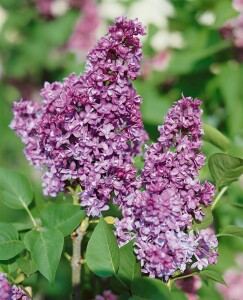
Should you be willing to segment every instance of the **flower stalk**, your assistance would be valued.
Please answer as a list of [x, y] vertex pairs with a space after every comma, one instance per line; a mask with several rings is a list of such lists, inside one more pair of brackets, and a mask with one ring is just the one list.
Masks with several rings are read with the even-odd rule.
[[72, 277], [72, 299], [75, 300], [80, 300], [81, 298], [81, 268], [82, 262], [81, 251], [81, 247], [82, 241], [88, 227], [89, 223], [89, 222], [88, 218], [85, 218], [81, 223], [81, 225], [72, 233], [71, 238], [72, 236], [73, 254], [71, 259]]

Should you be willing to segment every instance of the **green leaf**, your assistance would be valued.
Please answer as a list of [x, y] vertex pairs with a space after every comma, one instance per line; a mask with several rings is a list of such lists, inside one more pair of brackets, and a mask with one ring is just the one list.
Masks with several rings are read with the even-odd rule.
[[178, 288], [174, 283], [171, 288], [171, 300], [188, 300], [188, 299], [184, 292]]
[[45, 210], [41, 211], [40, 217], [44, 225], [49, 228], [55, 228], [62, 232], [64, 236], [66, 236], [73, 232], [78, 226], [81, 222], [85, 216], [85, 212], [81, 210], [79, 206], [74, 205], [70, 204], [53, 204], [46, 208]]
[[213, 217], [211, 208], [209, 207], [203, 207], [202, 210], [205, 214], [205, 216], [201, 222], [200, 222], [196, 220], [195, 220], [193, 224], [192, 229], [196, 229], [196, 228], [200, 230], [207, 228], [211, 225], [213, 221]]
[[215, 128], [207, 124], [204, 124], [203, 127], [204, 133], [203, 140], [204, 140], [219, 148], [224, 151], [227, 151], [230, 145], [230, 143], [227, 137], [225, 136], [219, 131]]
[[198, 276], [207, 278], [215, 281], [227, 286], [226, 282], [224, 280], [220, 274], [215, 271], [211, 270], [202, 270], [202, 271], [194, 273], [193, 274]]
[[239, 135], [243, 127], [243, 117], [242, 119], [243, 111], [242, 99], [243, 97], [242, 81], [243, 71], [243, 66], [236, 61], [232, 60], [229, 60], [223, 64], [221, 64], [220, 68], [220, 72], [217, 76], [218, 80], [218, 86], [224, 102], [226, 116], [224, 121], [227, 125], [227, 130], [230, 135], [233, 136]]
[[101, 218], [97, 226], [96, 226], [90, 239], [87, 248], [86, 257], [87, 263], [92, 272], [101, 277], [108, 277], [116, 274], [119, 267], [119, 249], [117, 243], [116, 238], [111, 228], [105, 221], [102, 216]]
[[130, 284], [132, 280], [136, 278], [141, 277], [141, 267], [140, 262], [138, 262], [135, 255], [133, 251], [133, 248], [134, 240], [132, 240], [120, 248], [120, 261], [119, 270], [118, 268], [117, 276], [126, 286], [130, 287]]
[[0, 184], [2, 188], [1, 195], [5, 204], [9, 207], [13, 209], [25, 209], [32, 202], [33, 198], [33, 192], [31, 186], [26, 177], [21, 174], [6, 169], [0, 168]]
[[6, 273], [8, 274], [15, 273], [17, 271], [18, 267], [18, 265], [15, 259], [16, 258], [13, 258], [9, 260], [0, 261], [0, 272]]
[[215, 281], [220, 283], [224, 285], [227, 285], [221, 275], [215, 271], [211, 270], [201, 270], [203, 271], [191, 273], [190, 275], [182, 276], [177, 277], [173, 278], [174, 281], [190, 277], [195, 276], [197, 276], [207, 278]]
[[14, 257], [24, 249], [24, 246], [23, 242], [19, 240], [18, 232], [17, 230], [12, 224], [1, 222], [0, 225], [0, 260], [7, 260]]
[[24, 231], [30, 229], [34, 228], [33, 227], [33, 223], [28, 220], [30, 219], [26, 220], [26, 222], [18, 222], [10, 223], [19, 231]]
[[216, 236], [230, 236], [234, 237], [243, 238], [243, 228], [233, 225], [228, 225], [223, 228], [223, 230]]
[[239, 176], [243, 173], [243, 160], [240, 158], [234, 157], [227, 154], [221, 153], [214, 153], [209, 159], [209, 168], [212, 175], [216, 183], [217, 188], [228, 185], [234, 181], [238, 180]]
[[243, 209], [243, 204], [237, 203], [231, 203], [231, 205], [237, 208]]
[[138, 300], [156, 300], [161, 299], [166, 300], [170, 300], [171, 298], [170, 292], [165, 283], [164, 283], [160, 280], [147, 277], [140, 277], [142, 278], [137, 278], [133, 280], [131, 284], [131, 288], [132, 298]]
[[28, 259], [23, 257], [19, 257], [17, 260], [17, 263], [19, 267], [26, 275], [30, 275], [36, 272], [37, 270], [38, 272], [38, 268], [37, 267], [31, 259]]
[[63, 248], [64, 242], [64, 238], [62, 234], [59, 230], [55, 229], [48, 229], [44, 232], [33, 230], [28, 232], [24, 237], [24, 241], [26, 248], [30, 251], [32, 259], [35, 264], [42, 275], [49, 280], [49, 282], [53, 283], [58, 265], [60, 260]]
[[113, 290], [114, 290], [116, 294], [120, 295], [126, 292], [130, 293], [130, 287], [129, 287], [122, 281], [120, 279], [117, 275], [113, 275], [115, 276], [110, 277], [109, 281], [111, 285], [112, 289]]
[[175, 52], [166, 71], [169, 75], [176, 75], [187, 74], [192, 73], [195, 67], [200, 67], [200, 61], [204, 60], [204, 59], [212, 57], [212, 55], [224, 49], [229, 47], [229, 41], [224, 40], [208, 47], [202, 47], [188, 51], [188, 49]]

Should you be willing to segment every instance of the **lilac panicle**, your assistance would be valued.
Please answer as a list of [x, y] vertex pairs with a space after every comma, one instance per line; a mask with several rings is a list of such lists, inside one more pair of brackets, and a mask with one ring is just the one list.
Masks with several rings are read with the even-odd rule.
[[203, 220], [204, 214], [201, 207], [210, 205], [215, 191], [214, 186], [208, 182], [201, 184], [198, 178], [198, 171], [204, 163], [205, 157], [200, 150], [202, 143], [201, 139], [203, 134], [201, 117], [202, 111], [200, 107], [201, 102], [197, 99], [183, 97], [172, 106], [164, 120], [164, 125], [159, 127], [160, 136], [157, 142], [146, 148], [144, 167], [141, 174], [140, 184], [144, 188], [130, 194], [122, 203], [123, 219], [116, 222], [117, 234], [121, 244], [136, 236], [135, 251], [138, 258], [141, 262], [143, 271], [153, 277], [162, 277], [166, 279], [178, 270], [185, 271], [187, 264], [193, 263], [192, 268], [196, 267], [200, 270], [210, 264], [216, 262], [217, 258], [217, 240], [214, 234], [205, 230], [199, 231], [192, 231], [192, 220]]
[[241, 0], [234, 0], [232, 4], [234, 9], [239, 12], [239, 15], [227, 21], [219, 30], [223, 38], [227, 40], [231, 40], [232, 43], [234, 47], [233, 47], [235, 51], [237, 60], [239, 61], [243, 61], [243, 57], [242, 53], [243, 47], [243, 1]]
[[243, 0], [233, 0], [233, 4], [232, 2], [234, 8], [239, 12], [243, 12]]
[[95, 1], [91, 0], [83, 0], [78, 2], [76, 6], [81, 7], [81, 16], [77, 22], [75, 26], [74, 30], [67, 44], [67, 48], [71, 51], [83, 54], [84, 53], [86, 54], [89, 49], [94, 46], [96, 39], [96, 32], [100, 21], [98, 9], [98, 6]]
[[[198, 294], [198, 290], [199, 290], [202, 284], [202, 282], [199, 276], [191, 276], [183, 279], [177, 280], [176, 279], [175, 285], [181, 289], [183, 291], [184, 291], [188, 299], [189, 300], [199, 300]], [[188, 270], [185, 271], [184, 275], [188, 275], [192, 273]]]
[[30, 299], [27, 295], [21, 288], [16, 286], [17, 285], [13, 285], [11, 291], [12, 295], [11, 293], [11, 300], [30, 300]]
[[10, 284], [6, 278], [6, 275], [4, 273], [0, 273], [0, 300], [9, 300], [9, 296], [11, 293], [11, 288]]
[[11, 286], [4, 273], [0, 273], [0, 300], [30, 300], [30, 299], [23, 290], [15, 285]]
[[136, 188], [136, 170], [132, 169], [133, 157], [141, 151], [141, 146], [148, 137], [143, 128], [140, 106], [142, 100], [133, 87], [131, 81], [135, 79], [140, 73], [141, 47], [139, 36], [145, 35], [145, 30], [140, 22], [122, 17], [116, 19], [115, 24], [109, 27], [109, 33], [99, 40], [95, 48], [89, 52], [85, 74], [77, 76], [72, 74], [62, 82], [46, 83], [41, 91], [42, 101], [41, 105], [28, 101], [23, 100], [13, 105], [14, 119], [10, 126], [22, 140], [25, 144], [25, 154], [27, 158], [35, 167], [44, 171], [43, 180], [44, 194], [54, 196], [72, 184], [80, 184], [83, 190], [81, 195], [82, 205], [87, 207], [88, 215], [98, 216], [102, 210], [108, 209], [108, 204], [113, 190], [115, 195], [115, 203], [120, 203], [122, 198]]
[[118, 300], [118, 296], [114, 294], [109, 290], [107, 290], [103, 292], [103, 295], [99, 295], [95, 297], [95, 300]]

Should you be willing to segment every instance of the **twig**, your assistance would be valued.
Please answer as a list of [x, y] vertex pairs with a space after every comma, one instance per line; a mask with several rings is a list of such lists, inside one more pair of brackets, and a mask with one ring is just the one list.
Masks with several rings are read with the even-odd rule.
[[81, 252], [81, 245], [82, 241], [87, 229], [88, 225], [89, 225], [88, 218], [85, 218], [82, 222], [80, 226], [73, 232], [71, 236], [73, 241], [73, 255], [71, 259], [72, 277], [72, 299], [75, 300], [80, 300], [81, 298], [81, 265], [82, 261]]
[[218, 194], [212, 205], [212, 210], [214, 210], [218, 202], [223, 195], [226, 191], [228, 188], [228, 186], [223, 187], [222, 189]]

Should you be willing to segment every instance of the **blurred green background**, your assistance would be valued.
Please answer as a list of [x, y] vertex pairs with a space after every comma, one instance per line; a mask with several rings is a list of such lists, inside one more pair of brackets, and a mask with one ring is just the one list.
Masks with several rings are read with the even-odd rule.
[[[134, 84], [138, 93], [143, 97], [142, 112], [145, 126], [152, 142], [158, 137], [157, 126], [163, 124], [163, 117], [174, 101], [180, 98], [182, 93], [186, 96], [196, 97], [203, 101], [204, 121], [218, 129], [231, 139], [230, 154], [242, 157], [243, 143], [243, 65], [238, 55], [243, 49], [235, 49], [233, 40], [224, 40], [221, 36], [219, 30], [228, 20], [240, 14], [232, 7], [232, 0], [123, 0], [119, 1], [107, 0], [98, 1], [84, 0], [65, 1], [61, 0], [0, 0], [0, 162], [0, 166], [17, 170], [27, 175], [34, 187], [36, 198], [32, 212], [42, 209], [46, 202], [52, 200], [42, 196], [40, 174], [29, 165], [23, 154], [23, 144], [8, 127], [13, 117], [11, 110], [12, 102], [22, 98], [40, 101], [39, 91], [45, 82], [60, 81], [72, 72], [84, 72], [85, 58], [88, 51], [105, 32], [116, 16], [125, 15], [132, 18], [138, 17], [147, 27], [147, 36], [142, 39], [144, 58], [141, 68], [141, 76]], [[45, 279], [37, 275], [30, 276], [25, 283], [32, 285], [37, 294], [36, 299], [67, 299], [70, 292], [70, 269], [67, 261], [63, 259], [58, 270], [55, 283], [52, 287]], [[232, 185], [224, 197], [222, 203], [215, 212], [215, 224], [216, 230], [226, 224], [233, 224], [243, 226], [242, 210], [237, 209], [230, 204], [236, 202], [243, 203], [243, 179]], [[242, 240], [225, 239], [220, 242], [219, 255], [219, 263], [215, 268], [222, 272], [236, 265], [234, 255], [243, 250]], [[109, 288], [109, 283], [105, 281], [98, 284], [87, 276], [82, 281], [87, 293], [87, 300], [95, 296], [94, 291], [100, 292], [102, 288]], [[203, 284], [200, 290], [200, 299], [223, 299], [214, 286]], [[4, 205], [0, 203], [0, 221], [20, 221], [20, 216], [17, 212], [13, 215]], [[203, 149], [207, 156], [221, 150], [205, 142]], [[201, 177], [211, 179], [206, 165], [201, 173]]]

